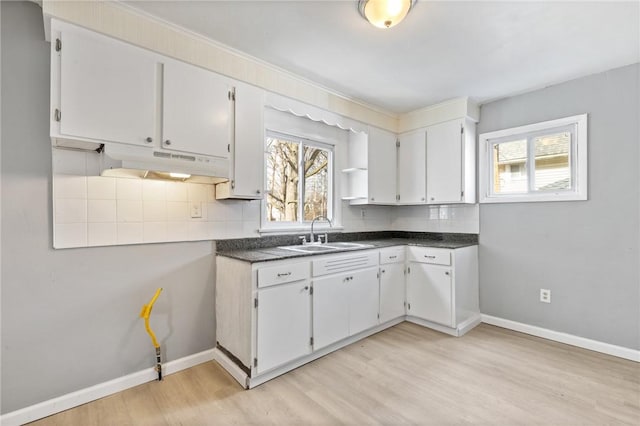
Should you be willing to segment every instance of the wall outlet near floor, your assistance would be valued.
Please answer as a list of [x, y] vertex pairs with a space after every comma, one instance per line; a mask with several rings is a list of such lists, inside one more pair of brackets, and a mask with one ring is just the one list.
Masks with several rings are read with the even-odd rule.
[[190, 213], [191, 218], [202, 218], [202, 203], [200, 202], [192, 202], [191, 205], [191, 215]]
[[551, 290], [549, 289], [540, 289], [540, 302], [549, 303], [551, 303]]

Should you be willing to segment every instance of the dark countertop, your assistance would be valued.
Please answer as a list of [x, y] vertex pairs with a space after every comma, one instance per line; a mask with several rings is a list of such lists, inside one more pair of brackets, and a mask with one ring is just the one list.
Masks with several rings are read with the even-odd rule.
[[[356, 242], [370, 245], [374, 247], [369, 247], [342, 249], [319, 253], [306, 253], [293, 251], [274, 247], [246, 248], [231, 250], [219, 250], [216, 255], [227, 257], [252, 263], [263, 262], [303, 257], [349, 252], [405, 245], [451, 249], [455, 249], [470, 246], [477, 245], [477, 241], [468, 238], [459, 241], [438, 239], [422, 238], [395, 238], [374, 239], [358, 239]], [[332, 245], [330, 240], [328, 245]]]

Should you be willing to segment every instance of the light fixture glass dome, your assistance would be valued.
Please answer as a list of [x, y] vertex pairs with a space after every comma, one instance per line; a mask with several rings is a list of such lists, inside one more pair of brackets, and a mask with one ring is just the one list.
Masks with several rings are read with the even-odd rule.
[[375, 26], [382, 29], [390, 28], [396, 25], [404, 19], [412, 7], [416, 0], [359, 0], [358, 8], [362, 16]]

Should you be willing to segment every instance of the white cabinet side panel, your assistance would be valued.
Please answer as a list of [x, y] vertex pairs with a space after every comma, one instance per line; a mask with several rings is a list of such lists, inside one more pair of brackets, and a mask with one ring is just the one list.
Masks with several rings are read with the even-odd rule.
[[216, 260], [216, 341], [241, 361], [247, 367], [251, 367], [251, 310], [253, 306], [252, 296], [253, 276], [250, 263], [240, 261], [217, 255]]
[[471, 317], [479, 314], [479, 287], [478, 279], [479, 275], [478, 268], [478, 249], [477, 245], [453, 250], [454, 258], [454, 276], [456, 325]]

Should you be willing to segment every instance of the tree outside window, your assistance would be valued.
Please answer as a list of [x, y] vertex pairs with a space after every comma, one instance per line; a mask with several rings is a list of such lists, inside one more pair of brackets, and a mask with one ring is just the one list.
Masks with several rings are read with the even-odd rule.
[[289, 136], [269, 133], [266, 139], [266, 181], [267, 185], [266, 210], [266, 223], [285, 222], [299, 223], [309, 221], [318, 216], [331, 217], [331, 178], [330, 174], [332, 157], [332, 150], [330, 146]]

